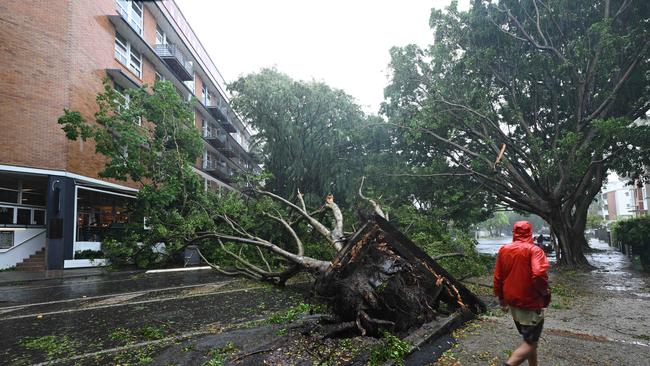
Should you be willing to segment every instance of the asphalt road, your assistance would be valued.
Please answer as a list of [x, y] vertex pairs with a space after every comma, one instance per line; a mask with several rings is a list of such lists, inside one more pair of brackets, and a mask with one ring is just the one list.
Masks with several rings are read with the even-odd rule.
[[149, 274], [109, 274], [76, 278], [36, 281], [20, 284], [0, 286], [0, 357], [0, 365], [29, 365], [50, 362], [54, 364], [143, 364], [163, 348], [179, 339], [213, 333], [224, 327], [249, 322], [294, 305], [303, 299], [303, 289], [298, 287], [281, 290], [258, 283], [221, 276], [209, 271], [201, 271]]

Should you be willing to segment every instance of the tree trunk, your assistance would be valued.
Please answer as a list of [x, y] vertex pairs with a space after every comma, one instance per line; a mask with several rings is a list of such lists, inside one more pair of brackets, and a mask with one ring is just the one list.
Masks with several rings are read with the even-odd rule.
[[584, 250], [588, 245], [584, 235], [585, 224], [578, 221], [572, 223], [567, 217], [571, 217], [563, 212], [559, 212], [553, 215], [554, 218], [550, 221], [553, 231], [558, 241], [558, 245], [560, 250], [558, 264], [563, 265], [582, 267], [590, 266], [584, 254]]

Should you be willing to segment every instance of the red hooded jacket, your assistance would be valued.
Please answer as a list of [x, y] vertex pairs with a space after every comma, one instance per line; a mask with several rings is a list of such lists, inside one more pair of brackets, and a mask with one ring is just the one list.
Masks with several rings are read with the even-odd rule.
[[497, 258], [494, 273], [494, 294], [501, 300], [505, 300], [509, 305], [524, 309], [536, 310], [548, 306], [550, 299], [547, 271], [549, 264], [544, 251], [533, 243], [532, 225], [526, 221], [519, 221], [513, 225], [513, 242], [500, 248]]

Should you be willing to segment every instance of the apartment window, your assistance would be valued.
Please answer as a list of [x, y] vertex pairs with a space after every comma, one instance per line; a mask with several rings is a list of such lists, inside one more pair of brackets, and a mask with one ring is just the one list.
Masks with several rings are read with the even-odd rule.
[[156, 44], [167, 44], [167, 40], [166, 35], [159, 27], [157, 24], [156, 29]]
[[142, 36], [143, 32], [143, 6], [141, 2], [137, 1], [117, 0], [118, 11], [122, 17], [126, 20], [137, 33]]
[[142, 57], [140, 53], [134, 50], [130, 50], [130, 59], [129, 68], [140, 78], [142, 74], [141, 70], [142, 66]]
[[[193, 80], [185, 81], [184, 82], [184, 83], [190, 90], [193, 95], [195, 93], [195, 83], [194, 78]], [[191, 100], [191, 97], [192, 95], [189, 95], [188, 100]]]
[[165, 77], [156, 71], [155, 72], [155, 81], [164, 81], [165, 79]]
[[[120, 85], [119, 84], [115, 84], [115, 88], [114, 88], [123, 98], [123, 103], [119, 108], [118, 106], [118, 111], [121, 111], [123, 107], [124, 108], [128, 108], [130, 103], [130, 95], [127, 93], [125, 93], [125, 89]], [[141, 126], [142, 124], [142, 118], [143, 117], [139, 116], [136, 121], [136, 125]]]
[[205, 106], [210, 105], [210, 96], [207, 85], [204, 84], [202, 87], [202, 96], [204, 104]]
[[143, 76], [142, 75], [142, 57], [140, 53], [134, 49], [133, 49], [131, 44], [123, 37], [118, 33], [116, 33], [115, 42], [115, 56], [118, 61], [127, 67], [135, 74], [139, 77]]
[[128, 56], [128, 42], [118, 33], [116, 33], [115, 46], [115, 56], [122, 64], [126, 65], [129, 63], [127, 62]]

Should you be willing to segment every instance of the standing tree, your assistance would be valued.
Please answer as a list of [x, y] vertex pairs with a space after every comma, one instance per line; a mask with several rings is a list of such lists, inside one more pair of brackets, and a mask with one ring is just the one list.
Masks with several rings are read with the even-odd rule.
[[430, 23], [435, 35], [434, 44], [424, 51], [413, 45], [392, 49], [392, 81], [385, 91], [386, 99], [383, 109], [391, 124], [410, 133], [411, 138], [427, 144], [431, 156], [445, 155], [448, 169], [467, 176], [471, 182], [492, 192], [501, 202], [514, 209], [539, 215], [550, 224], [560, 243], [562, 264], [587, 265], [583, 250], [587, 245], [584, 235], [588, 207], [599, 191], [609, 168], [631, 177], [641, 177], [643, 165], [650, 163], [650, 130], [633, 122], [648, 111], [650, 96], [650, 3], [643, 1], [619, 0], [524, 0], [475, 1], [468, 12], [459, 12], [455, 2], [445, 11], [432, 10]]
[[331, 193], [343, 202], [356, 197], [355, 188], [361, 171], [359, 163], [361, 157], [354, 133], [366, 120], [360, 108], [349, 95], [340, 90], [332, 89], [324, 83], [297, 81], [273, 69], [264, 69], [260, 72], [242, 77], [230, 84], [229, 88], [233, 94], [233, 106], [256, 129], [255, 142], [261, 146], [264, 168], [272, 174], [267, 183], [267, 188], [283, 196], [292, 196], [298, 188], [319, 198]]
[[273, 176], [267, 181], [266, 188], [282, 196], [292, 196], [298, 188], [313, 196], [305, 198], [310, 203], [320, 202], [320, 197], [333, 193], [339, 202], [352, 203], [357, 197], [358, 183], [362, 176], [367, 176], [366, 187], [381, 192], [383, 202], [391, 203], [387, 210], [416, 204], [420, 212], [444, 224], [451, 222], [466, 224], [480, 221], [487, 216], [492, 205], [492, 197], [469, 184], [454, 172], [439, 174], [438, 167], [444, 166], [444, 157], [437, 158], [434, 168], [428, 146], [420, 141], [402, 139], [383, 124], [383, 119], [378, 116], [366, 116], [350, 96], [319, 82], [296, 81], [274, 69], [265, 69], [259, 72], [242, 77], [229, 86], [234, 95], [233, 105], [256, 130], [255, 141], [263, 152], [265, 169]]

